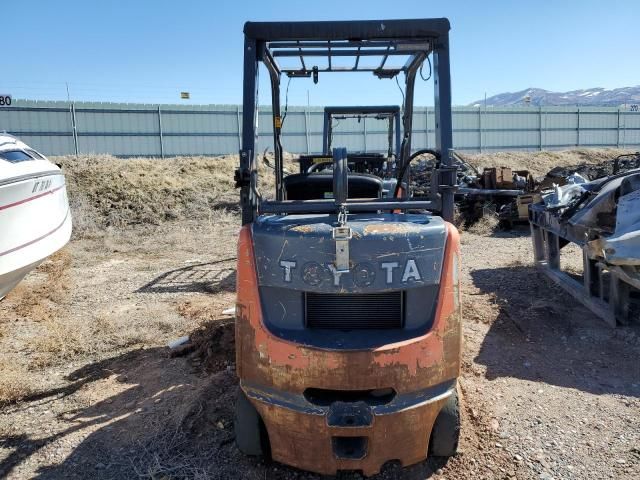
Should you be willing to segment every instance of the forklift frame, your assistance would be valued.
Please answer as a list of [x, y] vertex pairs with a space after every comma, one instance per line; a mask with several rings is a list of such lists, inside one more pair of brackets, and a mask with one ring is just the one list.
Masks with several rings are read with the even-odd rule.
[[[236, 172], [236, 184], [240, 189], [243, 225], [252, 222], [262, 213], [284, 214], [298, 212], [313, 212], [364, 211], [424, 209], [439, 212], [447, 222], [453, 219], [456, 168], [452, 156], [451, 93], [449, 47], [449, 20], [443, 18], [435, 19], [298, 22], [247, 22], [244, 27], [244, 75], [242, 129], [242, 148], [240, 152], [240, 167]], [[428, 201], [410, 201], [408, 189], [403, 189], [402, 198], [347, 201], [340, 204], [332, 200], [284, 201], [283, 174], [282, 121], [280, 103], [280, 84], [282, 73], [290, 77], [312, 77], [316, 83], [320, 72], [371, 72], [379, 78], [393, 78], [403, 72], [405, 76], [405, 99], [403, 107], [403, 136], [400, 148], [399, 167], [410, 161], [415, 78], [419, 68], [431, 53], [433, 57], [435, 120], [435, 148], [441, 155], [441, 166], [438, 172], [439, 186]], [[258, 62], [262, 62], [268, 70], [271, 85], [276, 201], [263, 201], [258, 191], [256, 148], [258, 108]], [[299, 58], [299, 68], [280, 68], [278, 58]], [[352, 67], [341, 67], [331, 64], [334, 57], [352, 57]], [[361, 65], [361, 57], [378, 57], [382, 59], [377, 67]], [[408, 57], [402, 67], [386, 66], [390, 57]], [[309, 58], [326, 57], [327, 67], [308, 66]], [[405, 175], [400, 181], [408, 182], [408, 167]]]
[[393, 154], [397, 158], [401, 149], [401, 112], [400, 107], [396, 106], [327, 106], [324, 110], [323, 149], [323, 154], [330, 155], [331, 151], [333, 131], [333, 124], [332, 119], [337, 118], [343, 115], [347, 118], [358, 118], [362, 116], [366, 122], [366, 118], [387, 119], [389, 123], [388, 128], [388, 146], [387, 157], [390, 158]]

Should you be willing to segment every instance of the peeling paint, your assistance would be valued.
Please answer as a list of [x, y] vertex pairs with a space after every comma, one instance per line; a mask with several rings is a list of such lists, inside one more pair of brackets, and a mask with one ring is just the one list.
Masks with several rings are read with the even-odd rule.
[[[375, 223], [366, 225], [363, 229], [363, 235], [380, 234], [387, 234], [391, 235], [395, 234], [418, 233], [422, 231], [421, 225], [405, 222], [386, 222], [382, 223]], [[390, 236], [389, 239], [394, 238]]]
[[[398, 393], [413, 392], [457, 378], [460, 374], [461, 324], [459, 305], [454, 301], [456, 289], [453, 283], [456, 278], [454, 257], [459, 254], [459, 238], [456, 229], [447, 224], [447, 244], [440, 278], [441, 284], [432, 331], [422, 336], [368, 350], [328, 350], [293, 343], [274, 336], [264, 325], [261, 311], [256, 267], [252, 247], [251, 230], [245, 226], [240, 234], [237, 282], [238, 312], [236, 328], [236, 342], [238, 353], [238, 371], [243, 381], [300, 396], [309, 387], [337, 390], [364, 390], [393, 387]], [[360, 469], [367, 475], [376, 474], [386, 460], [399, 459], [405, 466], [423, 460], [428, 450], [429, 431], [445, 399], [435, 403], [394, 414], [375, 417], [375, 423], [359, 432], [369, 438], [368, 456], [360, 460], [337, 459], [333, 454], [329, 437], [336, 434], [335, 427], [328, 427], [325, 416], [307, 414], [254, 401], [267, 427], [274, 459], [300, 468], [333, 475], [339, 469]]]

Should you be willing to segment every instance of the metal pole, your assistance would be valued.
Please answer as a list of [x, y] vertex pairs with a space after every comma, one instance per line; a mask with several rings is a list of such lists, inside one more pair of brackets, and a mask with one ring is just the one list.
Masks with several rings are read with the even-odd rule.
[[425, 148], [429, 148], [429, 137], [428, 139], [429, 131], [428, 127], [429, 121], [429, 111], [428, 107], [425, 107]]
[[451, 81], [450, 74], [449, 42], [448, 35], [440, 37], [433, 55], [434, 87], [435, 93], [435, 133], [436, 149], [441, 152], [443, 168], [449, 167], [444, 173], [441, 183], [445, 187], [442, 191], [442, 217], [447, 221], [453, 221], [454, 215], [454, 192], [453, 187], [456, 181], [456, 174], [453, 168], [453, 159], [451, 152], [453, 146], [452, 141]]
[[539, 106], [539, 131], [539, 150], [542, 151], [542, 106]]
[[363, 117], [363, 139], [364, 151], [366, 154], [367, 150], [367, 134], [366, 121], [366, 117], [367, 116]]
[[245, 36], [244, 51], [243, 93], [242, 132], [242, 148], [240, 152], [240, 169], [239, 176], [245, 175], [250, 178], [241, 178], [240, 204], [242, 209], [242, 225], [253, 222], [257, 209], [257, 198], [255, 194], [256, 178], [256, 166], [255, 155], [258, 114], [258, 69], [257, 44], [256, 40]]
[[158, 112], [158, 120], [159, 136], [160, 154], [162, 159], [166, 158], [165, 157], [164, 155], [163, 134], [162, 118], [161, 111], [161, 107], [162, 106], [158, 105], [157, 114]]
[[617, 112], [617, 138], [616, 147], [619, 148], [620, 146], [620, 138], [621, 122], [620, 124], [621, 116], [620, 107], [618, 107]]
[[577, 107], [577, 146], [580, 146], [580, 109], [581, 108]]
[[240, 105], [237, 105], [236, 111], [237, 117], [237, 129], [238, 147], [239, 151], [242, 147], [241, 124], [241, 120]]
[[402, 125], [401, 124], [400, 114], [399, 112], [393, 116], [395, 116], [395, 144], [396, 162], [397, 162], [400, 154], [401, 148]]
[[622, 149], [626, 148], [626, 102], [625, 104], [625, 112], [622, 112], [621, 115], [623, 118], [623, 122], [622, 129], [623, 127], [622, 134]]
[[543, 122], [544, 126], [543, 133], [543, 139], [542, 143], [543, 149], [546, 142], [546, 119], [547, 117], [546, 112], [545, 110], [543, 117]]
[[478, 121], [479, 129], [478, 127], [479, 139], [479, 150], [481, 154], [483, 150], [482, 139], [482, 111], [480, 105], [478, 108]]
[[325, 110], [323, 118], [323, 154], [326, 155], [330, 154], [330, 150], [332, 135], [332, 124], [330, 116], [326, 110]]
[[75, 155], [78, 156], [79, 152], [78, 141], [77, 129], [76, 116], [75, 107], [75, 103], [72, 103], [71, 106], [72, 131], [73, 135], [75, 151]]
[[307, 105], [307, 107], [304, 111], [304, 122], [305, 130], [306, 146], [306, 150], [308, 156], [310, 153], [310, 144], [309, 131], [308, 124], [309, 108]]

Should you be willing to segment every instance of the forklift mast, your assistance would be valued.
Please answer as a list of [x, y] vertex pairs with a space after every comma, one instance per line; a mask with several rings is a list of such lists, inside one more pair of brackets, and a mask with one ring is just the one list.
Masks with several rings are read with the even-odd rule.
[[378, 120], [387, 120], [388, 124], [388, 144], [387, 157], [398, 156], [401, 148], [401, 109], [397, 106], [326, 106], [324, 110], [323, 133], [323, 155], [330, 155], [332, 145], [334, 124], [333, 119], [357, 118], [358, 120], [362, 119], [371, 118]]
[[[249, 22], [245, 23], [242, 135], [242, 148], [240, 152], [240, 167], [236, 172], [236, 183], [240, 190], [243, 225], [254, 222], [260, 214], [317, 213], [396, 211], [423, 209], [438, 213], [447, 221], [453, 220], [455, 177], [455, 168], [452, 156], [451, 93], [449, 50], [449, 20], [434, 19], [297, 22]], [[382, 79], [392, 79], [404, 73], [405, 97], [402, 113], [402, 138], [399, 155], [398, 170], [403, 176], [397, 180], [409, 186], [409, 168], [404, 168], [411, 159], [412, 145], [412, 126], [415, 82], [418, 71], [430, 54], [433, 60], [435, 123], [435, 149], [441, 158], [440, 167], [437, 172], [438, 186], [431, 192], [428, 200], [412, 200], [408, 188], [401, 189], [397, 198], [362, 200], [348, 200], [344, 194], [335, 191], [335, 198], [301, 202], [284, 199], [283, 170], [282, 123], [280, 100], [280, 83], [283, 74], [291, 78], [308, 77], [317, 82], [322, 73], [368, 72]], [[270, 77], [275, 167], [275, 201], [262, 200], [258, 190], [258, 175], [256, 149], [258, 100], [258, 63], [265, 65]], [[333, 168], [334, 187], [346, 188], [347, 168]], [[299, 60], [299, 64], [292, 67], [281, 67], [277, 61], [282, 58]], [[351, 67], [335, 66], [331, 60], [350, 58], [353, 62]], [[379, 59], [377, 67], [360, 61], [364, 56]], [[319, 57], [326, 57], [326, 66], [319, 67], [311, 63]], [[405, 61], [402, 66], [391, 65], [390, 59]], [[342, 154], [335, 156], [337, 166]]]

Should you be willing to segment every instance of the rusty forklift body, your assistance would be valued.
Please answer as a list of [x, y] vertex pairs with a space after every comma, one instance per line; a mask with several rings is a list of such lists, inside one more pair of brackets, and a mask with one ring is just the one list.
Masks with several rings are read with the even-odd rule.
[[[407, 466], [425, 459], [429, 453], [451, 456], [456, 450], [459, 425], [457, 394], [461, 345], [458, 232], [452, 225], [455, 170], [451, 153], [451, 98], [449, 64], [448, 19], [427, 19], [419, 20], [245, 23], [243, 136], [236, 182], [241, 191], [242, 226], [238, 247], [236, 327], [237, 370], [241, 385], [236, 409], [236, 440], [242, 452], [255, 455], [269, 453], [274, 460], [318, 473], [333, 474], [342, 470], [357, 470], [371, 476], [392, 460]], [[349, 171], [346, 148], [332, 150], [333, 165], [329, 171], [283, 175], [280, 102], [280, 76], [312, 77], [344, 71], [366, 71], [385, 79], [404, 73], [406, 94], [403, 112], [403, 134], [398, 161], [398, 187], [392, 197], [382, 197], [382, 179], [370, 174]], [[415, 76], [429, 55], [433, 57], [436, 122], [436, 148], [430, 152], [439, 160], [429, 199], [411, 198], [408, 164], [417, 154], [410, 154]], [[276, 188], [275, 200], [265, 201], [259, 193], [256, 156], [257, 112], [257, 77], [259, 61], [265, 65], [271, 79]], [[332, 66], [332, 58], [353, 56], [353, 67]], [[311, 66], [311, 57], [327, 57], [327, 67]], [[380, 57], [377, 67], [364, 66], [364, 57]], [[298, 64], [288, 68], [279, 64], [279, 59], [297, 59]], [[400, 56], [403, 66], [389, 65]]]

